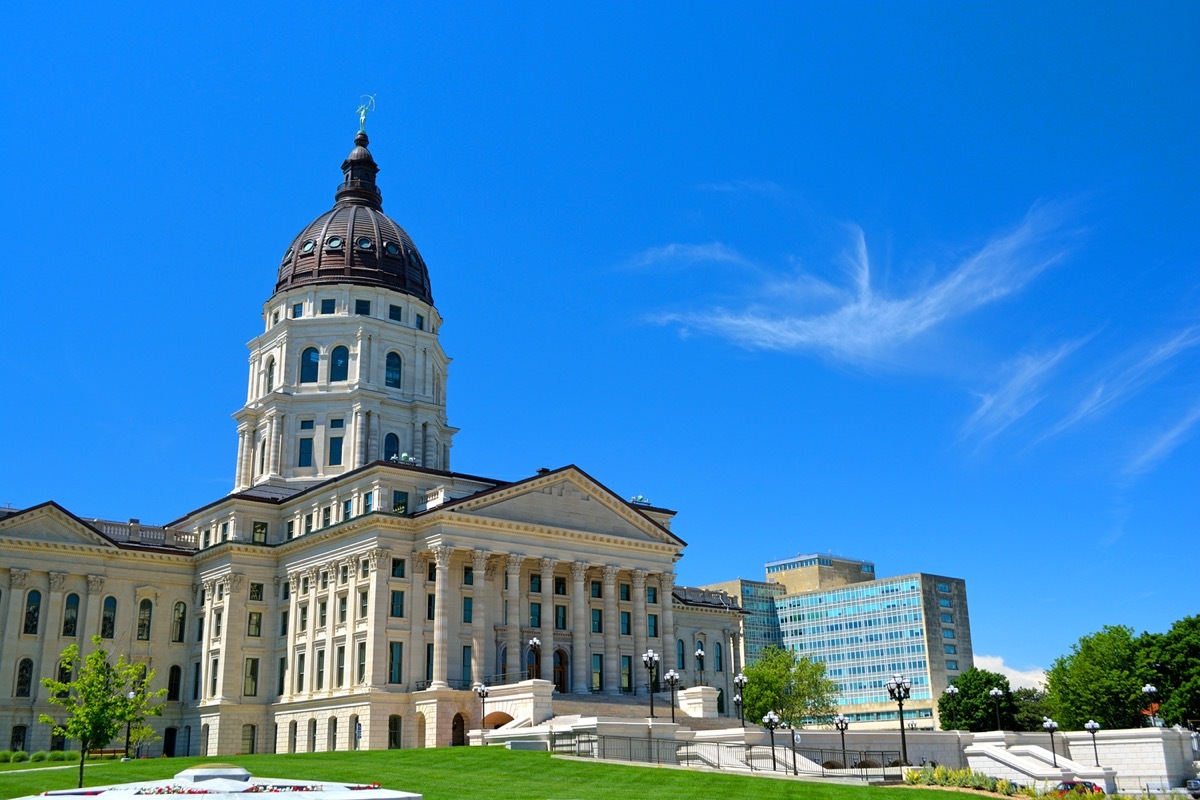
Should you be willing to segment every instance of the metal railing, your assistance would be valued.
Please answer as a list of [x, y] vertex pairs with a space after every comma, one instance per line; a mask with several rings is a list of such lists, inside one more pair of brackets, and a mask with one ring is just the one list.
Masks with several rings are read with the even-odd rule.
[[778, 744], [773, 749], [768, 745], [751, 745], [715, 742], [681, 742], [670, 739], [606, 736], [589, 733], [556, 732], [551, 735], [551, 751], [558, 754], [638, 763], [703, 766], [720, 770], [751, 772], [772, 772], [811, 776], [856, 778], [865, 780], [900, 779], [901, 767], [886, 766], [899, 760], [899, 751], [844, 751], [848, 764], [843, 766], [843, 751]]

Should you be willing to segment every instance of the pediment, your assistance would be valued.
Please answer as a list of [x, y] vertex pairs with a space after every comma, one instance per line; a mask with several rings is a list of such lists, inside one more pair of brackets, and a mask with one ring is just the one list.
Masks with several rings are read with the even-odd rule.
[[115, 547], [112, 541], [101, 535], [89, 526], [54, 504], [46, 504], [0, 519], [0, 541], [19, 541]]
[[480, 517], [640, 541], [679, 544], [678, 540], [656, 523], [635, 511], [605, 488], [578, 473], [557, 474], [516, 484], [477, 498], [469, 498], [454, 505], [454, 510]]

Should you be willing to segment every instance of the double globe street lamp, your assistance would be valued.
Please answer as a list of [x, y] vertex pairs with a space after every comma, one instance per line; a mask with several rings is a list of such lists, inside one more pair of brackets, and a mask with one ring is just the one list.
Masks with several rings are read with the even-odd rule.
[[744, 705], [745, 701], [744, 695], [746, 686], [749, 680], [740, 670], [737, 675], [732, 679], [736, 689], [735, 702], [739, 715], [739, 720], [742, 727], [745, 727]]
[[697, 667], [700, 685], [705, 685], [704, 678], [704, 661], [705, 653], [702, 644], [698, 644], [694, 654], [695, 660]]
[[1098, 753], [1096, 742], [1096, 736], [1101, 727], [1102, 726], [1093, 719], [1089, 719], [1083, 726], [1086, 731], [1090, 734], [1093, 740], [1093, 746], [1095, 766], [1099, 768]]
[[676, 691], [680, 681], [680, 676], [674, 669], [670, 669], [665, 674], [662, 681], [670, 687], [671, 697], [671, 718], [673, 724], [675, 721]]
[[994, 703], [997, 726], [997, 730], [1002, 730], [1000, 714], [1000, 699], [1004, 696], [1004, 692], [997, 687], [993, 687], [988, 693]]
[[486, 701], [489, 694], [489, 688], [484, 684], [479, 684], [474, 690], [481, 700], [481, 717], [480, 721], [481, 737], [481, 741], [486, 745], [486, 740], [481, 736], [485, 728], [486, 710]]
[[840, 713], [834, 717], [834, 725], [841, 737], [842, 761], [843, 768], [847, 766], [847, 760], [845, 740], [845, 734], [849, 726], [850, 719], [843, 714]]
[[955, 685], [949, 685], [944, 691], [951, 729], [955, 730], [954, 710], [960, 690]]
[[762, 718], [763, 725], [769, 730], [770, 735], [772, 762], [772, 767], [773, 771], [777, 771], [777, 766], [775, 748], [774, 733], [781, 723], [780, 717], [773, 711], [768, 711]]
[[885, 685], [891, 699], [897, 703], [899, 711], [899, 719], [901, 739], [901, 760], [903, 765], [908, 765], [903, 708], [904, 702], [911, 696], [911, 683], [901, 675], [894, 675]]
[[529, 677], [532, 679], [540, 679], [540, 651], [541, 643], [539, 637], [534, 637], [529, 640], [528, 646], [531, 654], [529, 668]]
[[1052, 752], [1052, 758], [1053, 766], [1057, 769], [1057, 762], [1055, 745], [1054, 740], [1054, 734], [1058, 729], [1058, 724], [1053, 720], [1048, 717], [1044, 717], [1043, 728], [1046, 730], [1050, 737]]
[[650, 698], [650, 716], [652, 720], [655, 717], [654, 710], [654, 688], [656, 670], [660, 660], [660, 655], [651, 649], [642, 655], [642, 660], [648, 674], [648, 691]]
[[1142, 687], [1142, 691], [1147, 703], [1147, 711], [1151, 727], [1157, 727], [1155, 698], [1158, 692], [1157, 687], [1148, 683]]

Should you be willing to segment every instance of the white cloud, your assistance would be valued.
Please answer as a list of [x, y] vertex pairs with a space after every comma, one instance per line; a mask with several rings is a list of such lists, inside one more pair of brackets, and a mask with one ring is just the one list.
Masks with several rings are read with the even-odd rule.
[[750, 261], [732, 248], [719, 242], [713, 242], [706, 244], [695, 244], [673, 243], [644, 250], [626, 261], [624, 266], [638, 268], [664, 265], [679, 266], [700, 263], [723, 263], [750, 266]]
[[1152, 470], [1186, 440], [1192, 429], [1200, 419], [1200, 402], [1196, 402], [1178, 422], [1158, 437], [1129, 462], [1124, 470], [1125, 477], [1134, 477], [1142, 475]]
[[974, 655], [974, 664], [976, 668], [1000, 674], [1008, 678], [1010, 685], [1013, 689], [1020, 688], [1031, 688], [1044, 689], [1045, 683], [1045, 670], [1037, 667], [1025, 669], [1018, 669], [1007, 665], [1002, 656]]
[[[888, 359], [894, 350], [952, 318], [959, 317], [1016, 292], [1064, 254], [1049, 242], [1060, 229], [1057, 213], [1045, 206], [1033, 209], [1015, 230], [992, 239], [976, 252], [954, 265], [940, 278], [905, 296], [887, 296], [873, 288], [871, 264], [862, 231], [854, 227], [854, 243], [846, 258], [850, 286], [838, 289], [834, 308], [816, 314], [788, 304], [789, 294], [773, 282], [772, 305], [733, 310], [718, 308], [692, 313], [671, 313], [660, 315], [654, 321], [721, 336], [748, 348], [813, 351], [844, 361], [861, 363]], [[811, 276], [792, 277], [794, 283], [812, 284]]]
[[1000, 370], [1006, 377], [1001, 385], [990, 394], [979, 394], [980, 404], [976, 411], [963, 425], [962, 436], [978, 435], [987, 440], [997, 435], [1029, 412], [1043, 399], [1041, 388], [1052, 371], [1067, 357], [1087, 340], [1081, 339], [1065, 343], [1050, 352], [1022, 356], [1003, 366]]

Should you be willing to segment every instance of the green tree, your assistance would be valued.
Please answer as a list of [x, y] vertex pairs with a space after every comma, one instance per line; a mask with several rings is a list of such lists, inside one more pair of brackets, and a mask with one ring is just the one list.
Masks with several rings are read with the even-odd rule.
[[102, 640], [97, 636], [92, 640], [97, 649], [82, 658], [78, 645], [69, 645], [59, 659], [61, 667], [60, 676], [67, 679], [42, 678], [41, 682], [49, 691], [48, 701], [64, 708], [69, 716], [62, 725], [48, 715], [42, 714], [39, 718], [41, 722], [51, 725], [55, 734], [80, 741], [82, 750], [77, 784], [82, 789], [84, 765], [89, 749], [107, 744], [116, 736], [126, 717], [127, 699], [122, 695], [123, 681], [117, 670], [108, 661], [108, 652], [98, 648]]
[[1137, 727], [1144, 724], [1142, 709], [1146, 704], [1142, 691], [1145, 680], [1142, 654], [1131, 629], [1124, 626], [1105, 626], [1101, 631], [1081, 637], [1068, 654], [1056, 659], [1047, 674], [1047, 695], [1054, 717], [1063, 730], [1077, 730], [1089, 719], [1094, 719], [1107, 729]]
[[166, 688], [153, 691], [148, 688], [152, 683], [155, 676], [155, 671], [140, 663], [134, 662], [125, 664], [122, 657], [118, 663], [118, 671], [122, 673], [126, 702], [123, 718], [129, 732], [128, 746], [133, 752], [142, 745], [158, 739], [158, 735], [146, 722], [147, 717], [161, 716], [164, 707], [162, 703], [154, 704], [153, 700], [165, 696], [167, 692]]
[[999, 702], [1000, 718], [1000, 728], [1004, 730], [1016, 730], [1014, 697], [1008, 679], [1004, 676], [990, 671], [973, 668], [962, 673], [949, 683], [959, 690], [955, 695], [943, 693], [938, 699], [938, 712], [943, 730], [955, 729], [976, 732], [996, 730], [996, 703], [989, 693], [995, 687], [1004, 693]]
[[1143, 633], [1137, 640], [1142, 666], [1142, 678], [1159, 689], [1158, 699], [1162, 704], [1157, 714], [1168, 724], [1187, 724], [1200, 718], [1200, 616], [1191, 616], [1176, 621], [1165, 634]]
[[1014, 731], [1033, 731], [1040, 732], [1044, 730], [1042, 726], [1045, 717], [1053, 716], [1047, 693], [1035, 688], [1024, 687], [1013, 690], [1012, 695], [1014, 710]]
[[825, 676], [825, 664], [804, 658], [799, 658], [790, 650], [772, 646], [763, 650], [757, 661], [743, 669], [748, 681], [744, 693], [746, 718], [756, 723], [769, 711], [774, 711], [790, 726], [797, 727], [805, 723], [828, 719], [836, 713], [836, 701], [839, 695], [838, 685]]

